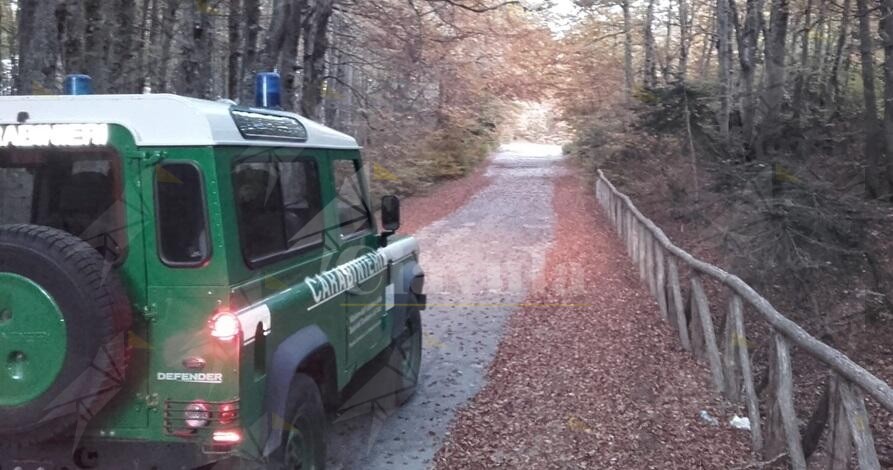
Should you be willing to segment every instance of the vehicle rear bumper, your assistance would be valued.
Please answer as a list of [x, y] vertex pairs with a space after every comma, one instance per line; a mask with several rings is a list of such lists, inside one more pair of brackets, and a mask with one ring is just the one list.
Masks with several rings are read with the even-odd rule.
[[[89, 442], [73, 451], [71, 442], [45, 443], [33, 446], [14, 448], [4, 446], [0, 448], [0, 466], [3, 470], [19, 468], [23, 470], [73, 470], [85, 468], [102, 470], [104, 469], [127, 470], [158, 469], [187, 470], [217, 462], [234, 455], [230, 453], [210, 453], [203, 452], [201, 445], [194, 442], [155, 442], [104, 440]], [[263, 468], [242, 462], [233, 467], [225, 466], [234, 463], [229, 461], [226, 465], [214, 466], [215, 470], [219, 468]]]

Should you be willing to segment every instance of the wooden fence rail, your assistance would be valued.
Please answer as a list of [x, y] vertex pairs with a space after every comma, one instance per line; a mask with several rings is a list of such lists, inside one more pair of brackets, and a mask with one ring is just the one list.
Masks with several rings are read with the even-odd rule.
[[[660, 228], [638, 210], [628, 196], [621, 194], [600, 170], [596, 188], [598, 200], [624, 242], [644, 284], [656, 298], [662, 317], [676, 328], [682, 348], [706, 360], [709, 366], [713, 386], [729, 400], [746, 404], [751, 426], [751, 441], [754, 450], [769, 458], [780, 448], [787, 453], [787, 459], [793, 469], [806, 469], [806, 464], [794, 403], [791, 347], [798, 348], [827, 366], [831, 370], [829, 405], [828, 469], [847, 468], [854, 452], [860, 469], [880, 469], [862, 391], [893, 413], [893, 387], [850, 360], [846, 355], [815, 338], [798, 325], [781, 314], [763, 297], [739, 278], [695, 257], [673, 244]], [[755, 383], [745, 330], [744, 313], [748, 305], [769, 326], [773, 337], [770, 361], [767, 399], [762, 413]], [[731, 299], [725, 318], [725, 327], [718, 341], [707, 293], [702, 282], [706, 279], [717, 281], [729, 291]], [[690, 268], [690, 282], [684, 283], [680, 276], [680, 265]], [[690, 283], [689, 298], [683, 298], [683, 287]], [[690, 315], [686, 315], [685, 305], [690, 302]], [[764, 434], [764, 423], [768, 431]]]

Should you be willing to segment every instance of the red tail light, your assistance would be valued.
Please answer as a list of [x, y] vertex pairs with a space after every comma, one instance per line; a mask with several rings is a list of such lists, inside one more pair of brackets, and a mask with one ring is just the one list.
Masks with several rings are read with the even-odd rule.
[[220, 405], [219, 410], [218, 419], [219, 423], [224, 425], [229, 424], [235, 421], [238, 415], [238, 408], [236, 403], [225, 403]]
[[213, 316], [209, 323], [211, 330], [211, 335], [223, 341], [229, 341], [237, 337], [240, 332], [240, 323], [238, 317], [233, 313], [226, 311], [222, 311]]

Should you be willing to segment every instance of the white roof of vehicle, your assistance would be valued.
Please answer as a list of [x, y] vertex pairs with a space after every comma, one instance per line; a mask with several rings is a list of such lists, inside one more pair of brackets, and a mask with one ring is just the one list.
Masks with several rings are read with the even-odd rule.
[[169, 94], [142, 94], [138, 95], [100, 95], [0, 96], [0, 124], [16, 124], [19, 112], [28, 112], [28, 124], [105, 123], [121, 125], [130, 131], [138, 146], [261, 145], [265, 146], [345, 149], [358, 149], [358, 144], [354, 138], [296, 114], [265, 109], [248, 108], [256, 112], [297, 118], [306, 129], [308, 137], [305, 142], [292, 142], [276, 140], [245, 139], [236, 126], [230, 113], [232, 103], [196, 99]]

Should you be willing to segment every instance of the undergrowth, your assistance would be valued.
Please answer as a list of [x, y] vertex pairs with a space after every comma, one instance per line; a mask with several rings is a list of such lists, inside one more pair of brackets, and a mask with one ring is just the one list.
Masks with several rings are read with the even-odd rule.
[[[730, 140], [721, 140], [717, 131], [715, 90], [696, 84], [686, 89], [675, 87], [640, 91], [633, 109], [607, 109], [596, 115], [576, 117], [576, 140], [565, 148], [588, 173], [600, 168], [617, 187], [631, 197], [643, 213], [654, 220], [676, 244], [696, 256], [738, 275], [769, 300], [778, 310], [827, 343], [840, 350], [883, 380], [893, 380], [889, 341], [893, 328], [893, 242], [889, 237], [893, 208], [889, 202], [866, 198], [865, 173], [858, 106], [844, 103], [831, 119], [823, 109], [813, 109], [798, 122], [786, 115], [764, 146], [765, 153], [757, 158], [743, 141], [740, 123], [733, 115]], [[804, 447], [815, 449], [821, 439], [827, 407], [819, 397], [827, 398], [828, 368], [803, 354], [795, 361], [795, 402], [802, 418], [809, 418], [804, 430]], [[747, 340], [760, 389], [765, 392], [773, 341], [766, 324], [746, 312]], [[872, 425], [882, 462], [893, 462], [893, 423], [886, 412], [871, 402]], [[721, 332], [728, 295], [720, 289], [710, 292], [714, 321]], [[686, 103], [692, 119], [686, 126]]]
[[483, 107], [480, 114], [473, 118], [449, 120], [440, 124], [435, 130], [428, 132], [396, 131], [365, 149], [365, 158], [373, 199], [378, 200], [382, 195], [391, 194], [406, 196], [420, 192], [440, 181], [458, 178], [467, 174], [486, 158], [499, 145], [502, 120], [499, 113], [502, 106]]
[[[784, 139], [771, 147], [774, 151], [761, 161], [748, 157], [740, 139], [740, 127], [733, 127], [731, 142], [722, 142], [716, 130], [714, 89], [697, 84], [684, 90], [678, 86], [638, 91], [638, 103], [631, 116], [603, 114], [578, 123], [576, 140], [565, 149], [591, 171], [600, 168], [659, 222], [671, 227], [670, 232], [684, 230], [693, 250], [711, 254], [759, 290], [788, 292], [776, 297], [791, 307], [791, 317], [827, 327], [840, 315], [851, 315], [852, 304], [841, 299], [857, 297], [861, 302], [861, 313], [867, 321], [893, 320], [890, 283], [889, 247], [884, 235], [890, 210], [888, 203], [865, 200], [863, 167], [858, 160], [860, 138], [847, 123], [859, 121], [857, 115], [841, 116], [830, 129], [826, 119], [805, 119], [806, 127], [796, 132], [783, 133]], [[685, 124], [685, 100], [689, 106], [691, 137]]]

